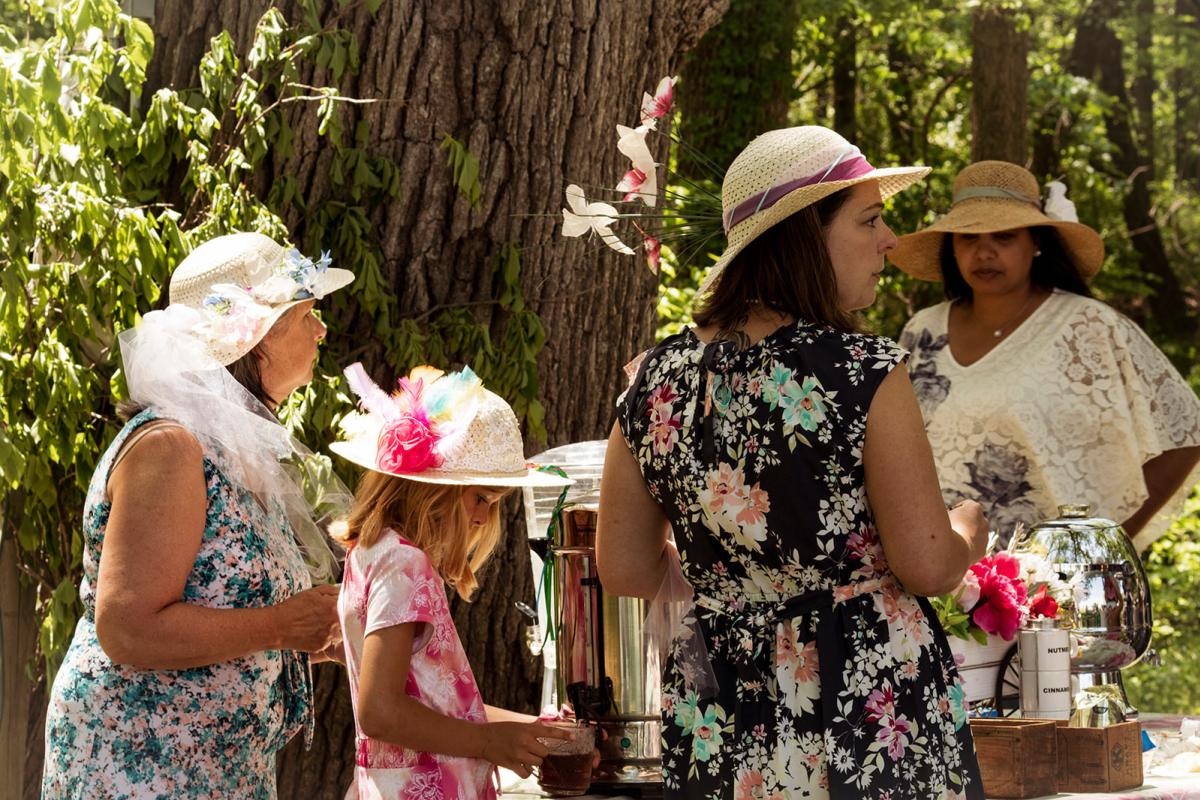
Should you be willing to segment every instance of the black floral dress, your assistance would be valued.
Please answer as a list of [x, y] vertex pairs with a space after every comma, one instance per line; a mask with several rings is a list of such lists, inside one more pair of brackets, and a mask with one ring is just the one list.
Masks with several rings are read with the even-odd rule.
[[664, 777], [667, 798], [982, 798], [982, 788], [953, 658], [928, 603], [905, 592], [886, 564], [864, 488], [862, 453], [867, 411], [877, 387], [906, 354], [888, 339], [841, 333], [801, 322], [782, 328], [741, 353], [724, 344], [703, 345], [689, 330], [665, 340], [647, 354], [630, 388], [619, 403], [618, 422], [651, 491], [671, 521], [684, 573], [696, 591], [696, 617], [719, 688], [699, 694], [681, 666], [680, 639], [663, 675]]

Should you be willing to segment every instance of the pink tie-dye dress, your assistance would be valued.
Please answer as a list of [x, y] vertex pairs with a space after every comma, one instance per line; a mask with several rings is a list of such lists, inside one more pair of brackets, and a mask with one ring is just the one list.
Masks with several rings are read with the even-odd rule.
[[481, 723], [487, 721], [484, 705], [451, 617], [444, 584], [424, 552], [390, 529], [371, 547], [356, 546], [348, 554], [339, 601], [339, 612], [356, 721], [356, 777], [346, 797], [361, 800], [463, 800], [496, 798], [491, 778], [493, 766], [484, 760], [413, 751], [365, 736], [358, 722], [359, 680], [365, 637], [373, 632], [404, 623], [423, 623], [415, 640], [406, 689], [408, 695], [445, 716]]

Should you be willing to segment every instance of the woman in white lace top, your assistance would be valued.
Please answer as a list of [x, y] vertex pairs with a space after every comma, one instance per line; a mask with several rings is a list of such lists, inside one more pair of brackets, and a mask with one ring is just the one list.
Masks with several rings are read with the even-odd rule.
[[1060, 503], [1087, 503], [1096, 514], [1120, 521], [1141, 549], [1161, 535], [1200, 474], [1200, 399], [1162, 353], [1132, 321], [1090, 295], [1086, 282], [1100, 270], [1105, 251], [1098, 233], [1077, 221], [1061, 184], [1050, 184], [1044, 211], [1036, 178], [1020, 166], [987, 160], [969, 166], [955, 178], [953, 208], [927, 229], [902, 237], [890, 260], [916, 278], [944, 281], [947, 301], [917, 313], [905, 327], [899, 343], [910, 351], [909, 371], [922, 408], [947, 504], [967, 498], [979, 500], [1003, 545], [1018, 522], [1027, 525], [1055, 516]]

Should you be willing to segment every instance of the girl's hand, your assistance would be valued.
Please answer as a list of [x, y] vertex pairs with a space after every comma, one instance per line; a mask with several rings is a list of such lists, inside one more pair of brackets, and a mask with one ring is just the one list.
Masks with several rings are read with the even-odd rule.
[[279, 627], [279, 648], [318, 653], [341, 639], [337, 608], [339, 585], [323, 585], [302, 591], [275, 606]]
[[483, 757], [490, 762], [508, 769], [525, 778], [529, 777], [534, 766], [540, 766], [544, 757], [549, 753], [548, 748], [538, 739], [560, 739], [569, 741], [573, 739], [572, 732], [535, 722], [528, 723], [499, 722], [485, 724]]

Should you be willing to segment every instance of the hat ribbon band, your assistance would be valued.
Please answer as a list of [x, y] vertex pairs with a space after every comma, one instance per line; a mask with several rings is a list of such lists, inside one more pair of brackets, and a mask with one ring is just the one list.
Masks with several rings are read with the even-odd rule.
[[955, 193], [952, 204], [956, 205], [963, 200], [977, 198], [990, 198], [1016, 200], [1033, 206], [1041, 211], [1041, 203], [1037, 200], [1032, 199], [1022, 193], [998, 187], [986, 186], [966, 187]]
[[852, 158], [838, 162], [821, 173], [799, 178], [769, 187], [764, 191], [751, 196], [734, 207], [724, 211], [723, 222], [726, 235], [736, 225], [760, 211], [771, 207], [790, 193], [805, 186], [849, 180], [860, 177], [874, 171], [874, 167], [861, 155], [856, 155]]

